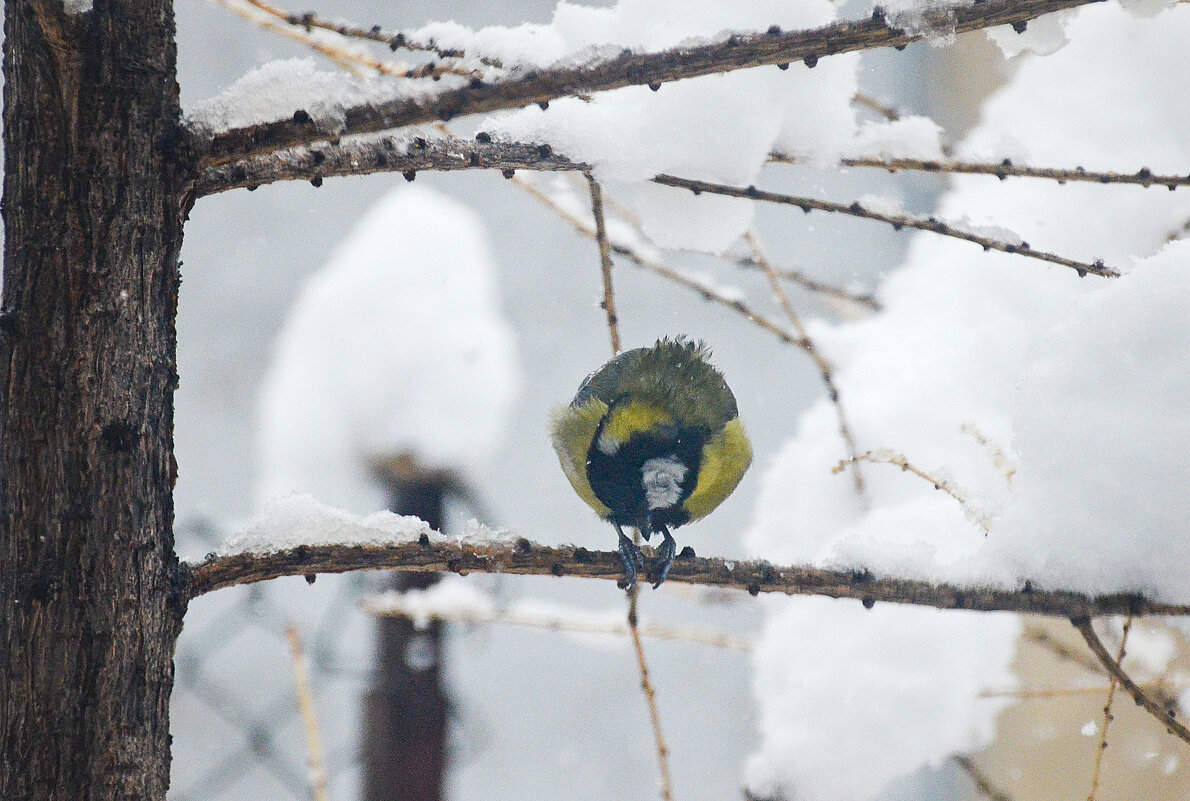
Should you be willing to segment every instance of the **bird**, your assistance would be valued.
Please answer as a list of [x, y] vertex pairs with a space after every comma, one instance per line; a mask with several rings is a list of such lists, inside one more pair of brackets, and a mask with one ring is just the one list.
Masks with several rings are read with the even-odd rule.
[[636, 348], [617, 355], [585, 378], [571, 403], [554, 411], [550, 425], [551, 440], [565, 474], [579, 497], [603, 519], [615, 525], [624, 576], [621, 585], [630, 592], [636, 585], [638, 572], [646, 567], [640, 548], [624, 533], [623, 526], [635, 527], [647, 542], [655, 532], [663, 536], [655, 558], [644, 573], [657, 589], [665, 580], [675, 558], [676, 543], [670, 530], [708, 515], [732, 493], [752, 462], [752, 447], [739, 416], [736, 400], [721, 373], [709, 362], [710, 350], [703, 342], [679, 336], [661, 338], [651, 347]]

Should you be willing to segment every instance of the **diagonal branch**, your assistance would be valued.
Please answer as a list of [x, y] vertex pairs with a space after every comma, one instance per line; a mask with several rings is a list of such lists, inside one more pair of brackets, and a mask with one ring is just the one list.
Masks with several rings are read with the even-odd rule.
[[[881, 47], [903, 47], [942, 31], [960, 33], [1005, 24], [1021, 25], [1041, 15], [1102, 0], [989, 0], [975, 3], [958, 2], [922, 10], [910, 32], [888, 21], [880, 8], [869, 19], [842, 21], [812, 30], [785, 32], [774, 26], [767, 31], [732, 35], [721, 41], [651, 53], [624, 52], [613, 58], [581, 65], [529, 70], [518, 76], [490, 83], [477, 80], [426, 97], [406, 98], [348, 108], [340, 135], [366, 133], [547, 102], [558, 98], [637, 85], [657, 86], [667, 82], [765, 65], [782, 65], [801, 60], [811, 67], [828, 55]], [[216, 134], [195, 133], [192, 144], [200, 167], [212, 166], [271, 151], [327, 139], [327, 133], [307, 114], [296, 114], [293, 118], [233, 129]]]
[[[286, 576], [305, 576], [365, 569], [532, 575], [574, 576], [618, 581], [623, 568], [617, 551], [594, 551], [574, 546], [547, 547], [518, 537], [501, 540], [468, 540], [434, 534], [424, 535], [418, 540], [379, 545], [305, 545], [282, 551], [211, 556], [201, 562], [182, 564], [178, 581], [180, 600], [189, 600], [213, 590]], [[765, 592], [857, 599], [870, 606], [879, 601], [947, 609], [1019, 612], [1079, 619], [1108, 614], [1159, 615], [1190, 615], [1190, 605], [1173, 604], [1127, 594], [1091, 596], [1078, 592], [1036, 589], [1028, 582], [1019, 590], [970, 587], [895, 578], [878, 578], [866, 570], [845, 571], [804, 566], [778, 567], [765, 562], [679, 556], [666, 582], [745, 590], [753, 594]]]
[[1190, 744], [1190, 730], [1174, 719], [1168, 710], [1159, 705], [1140, 688], [1121, 667], [1118, 661], [1112, 658], [1093, 629], [1090, 615], [1072, 616], [1071, 621], [1083, 637], [1092, 652], [1111, 676], [1128, 691], [1136, 703], [1160, 721], [1168, 731], [1186, 742]]
[[1119, 277], [1118, 272], [1099, 261], [1089, 263], [1081, 262], [1032, 248], [1027, 242], [1009, 242], [946, 223], [933, 217], [924, 218], [907, 214], [893, 214], [865, 207], [857, 201], [848, 205], [824, 200], [763, 191], [754, 186], [738, 187], [666, 175], [659, 175], [651, 179], [658, 184], [688, 189], [696, 194], [703, 192], [799, 207], [805, 213], [815, 210], [841, 214], [878, 221], [892, 226], [897, 230], [908, 227], [968, 241], [981, 246], [985, 250], [994, 250], [1019, 255], [1065, 266], [1075, 270], [1079, 275], [1092, 274], [1103, 277]]

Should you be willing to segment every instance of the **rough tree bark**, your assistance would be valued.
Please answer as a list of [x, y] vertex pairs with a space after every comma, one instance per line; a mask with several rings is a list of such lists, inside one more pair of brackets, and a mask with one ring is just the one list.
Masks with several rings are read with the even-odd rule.
[[182, 614], [172, 536], [172, 402], [175, 383], [175, 317], [182, 224], [191, 203], [187, 161], [179, 146], [173, 10], [170, 0], [100, 0], [86, 14], [68, 15], [61, 0], [12, 0], [5, 4], [4, 89], [4, 283], [0, 331], [0, 672], [0, 799], [164, 799], [169, 777], [168, 701], [173, 679], [172, 656]]

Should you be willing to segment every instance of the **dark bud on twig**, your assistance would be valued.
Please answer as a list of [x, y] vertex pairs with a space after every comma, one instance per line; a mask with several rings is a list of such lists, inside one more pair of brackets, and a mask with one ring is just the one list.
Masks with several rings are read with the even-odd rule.
[[802, 60], [806, 67], [812, 69], [817, 65], [818, 61], [818, 56], [812, 54], [807, 56]]
[[485, 132], [481, 131], [476, 134], [475, 138], [479, 143], [489, 144], [493, 141], [491, 135]]
[[1026, 20], [1016, 22], [1012, 23], [1012, 27], [1014, 31], [1018, 34], [1023, 34], [1027, 29], [1028, 21]]
[[502, 169], [502, 176], [506, 179], [512, 179], [515, 175], [515, 169], [508, 168], [510, 169]]
[[407, 182], [411, 182], [415, 180], [417, 174], [415, 170], [407, 170], [402, 173], [403, 177]]
[[312, 123], [313, 121], [308, 112], [304, 109], [297, 109], [294, 113], [292, 118], [294, 122], [303, 125]]
[[661, 86], [661, 82], [651, 82], [647, 85], [651, 91], [655, 92], [659, 90]]
[[315, 175], [310, 181], [311, 185], [317, 188], [321, 187], [323, 183], [323, 177], [320, 175]]

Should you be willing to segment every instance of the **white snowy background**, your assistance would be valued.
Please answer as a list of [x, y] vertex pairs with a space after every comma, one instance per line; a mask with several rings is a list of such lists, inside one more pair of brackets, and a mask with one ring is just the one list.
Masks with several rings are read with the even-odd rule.
[[[888, 126], [867, 120], [848, 102], [857, 86], [959, 126], [936, 80], [945, 50], [925, 44], [906, 51], [826, 58], [813, 70], [768, 68], [598, 96], [471, 121], [498, 138], [550, 141], [559, 152], [590, 160], [659, 246], [718, 252], [755, 224], [778, 263], [794, 264], [824, 280], [876, 289], [885, 311], [858, 321], [837, 321], [806, 297], [794, 295], [834, 372], [861, 449], [891, 448], [963, 489], [969, 508], [891, 465], [863, 465], [868, 498], [830, 469], [843, 455], [835, 414], [808, 359], [692, 295], [625, 266], [616, 271], [619, 314], [628, 347], [678, 332], [707, 339], [734, 390], [757, 452], [753, 472], [717, 514], [679, 534], [701, 554], [869, 568], [878, 574], [1104, 591], [1139, 590], [1179, 602], [1190, 598], [1183, 522], [1190, 511], [1190, 248], [1176, 241], [1190, 216], [1189, 193], [973, 177], [941, 181], [864, 172], [761, 167], [773, 149], [822, 166], [851, 153], [938, 155], [937, 128], [919, 118]], [[423, 175], [409, 188], [398, 175], [272, 186], [200, 200], [187, 231], [180, 339], [178, 518], [234, 529], [266, 505], [257, 533], [276, 534], [276, 522], [352, 527], [352, 520], [301, 498], [267, 508], [267, 499], [295, 490], [363, 515], [384, 501], [365, 481], [368, 457], [409, 448], [432, 464], [463, 469], [496, 524], [538, 541], [610, 548], [611, 535], [569, 491], [543, 433], [547, 416], [607, 354], [594, 244], [496, 174]], [[643, 616], [759, 635], [755, 658], [680, 642], [650, 646], [679, 798], [739, 797], [742, 786], [807, 799], [961, 798], [967, 790], [945, 757], [987, 744], [1003, 701], [977, 697], [988, 687], [1012, 687], [1018, 619], [796, 598], [711, 605], [676, 586], [645, 595]], [[622, 641], [574, 641], [547, 633], [484, 626], [456, 628], [446, 655], [455, 710], [451, 798], [652, 796], [655, 757], [633, 662]], [[988, 100], [959, 153], [1048, 166], [1186, 173], [1190, 94], [1168, 76], [1186, 74], [1190, 9], [1103, 4], [994, 38], [1012, 55], [1023, 42], [1047, 57], [1018, 56], [1012, 79]], [[251, 766], [205, 790], [210, 765], [259, 740], [241, 720], [219, 719], [186, 684], [219, 683], [246, 715], [291, 698], [281, 626], [291, 620], [348, 673], [319, 680], [327, 752], [348, 763], [369, 655], [368, 620], [343, 608], [366, 580], [355, 576], [224, 592], [195, 602], [179, 652], [174, 797], [286, 797], [278, 772]], [[608, 44], [655, 48], [732, 29], [814, 26], [837, 13], [829, 2], [680, 3], [626, 0], [611, 9], [526, 4], [420, 7], [418, 19], [367, 3], [319, 7], [319, 13], [403, 28], [452, 17], [462, 25], [433, 27], [441, 41], [527, 61], [583, 57]], [[1076, 259], [1102, 258], [1127, 274], [1112, 281], [942, 238], [641, 184], [658, 172], [849, 200], [862, 196], [1001, 232]], [[200, 105], [256, 65], [305, 53], [241, 24], [211, 5], [179, 6], [183, 104], [217, 121], [225, 106]], [[508, 603], [534, 598], [601, 613], [622, 606], [610, 583], [470, 577], [466, 581]], [[682, 266], [778, 315], [762, 280], [688, 254]], [[268, 744], [301, 770], [301, 738], [295, 722]], [[267, 610], [231, 644], [218, 639], [246, 603]], [[299, 63], [307, 89], [325, 85], [329, 66]], [[464, 27], [528, 20], [537, 27], [469, 33]], [[353, 797], [356, 774], [335, 773], [334, 796]], [[212, 547], [196, 535], [178, 545], [191, 558]], [[975, 430], [1004, 452], [997, 460]]]

